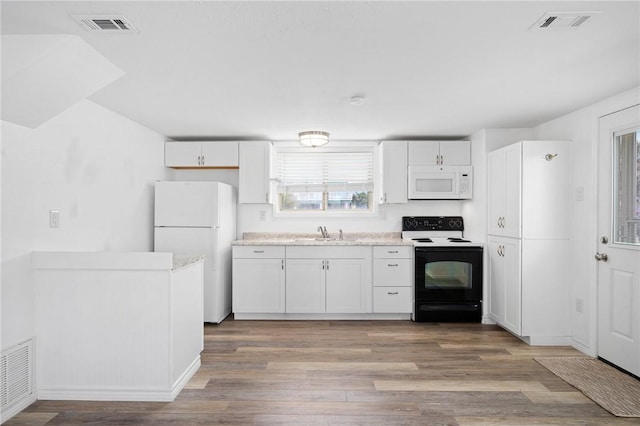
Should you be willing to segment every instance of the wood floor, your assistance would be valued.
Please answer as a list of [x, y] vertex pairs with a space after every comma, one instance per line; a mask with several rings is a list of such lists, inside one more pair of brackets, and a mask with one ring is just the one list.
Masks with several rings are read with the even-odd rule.
[[638, 419], [623, 419], [614, 417], [533, 360], [536, 356], [581, 356], [580, 352], [568, 347], [531, 347], [495, 326], [475, 324], [440, 324], [403, 321], [235, 321], [228, 319], [219, 325], [208, 325], [205, 329], [205, 350], [202, 355], [202, 367], [173, 403], [38, 401], [9, 421], [6, 425], [71, 425], [82, 424], [111, 425], [165, 424], [186, 425], [246, 424], [265, 425], [533, 425], [562, 425], [639, 424]]

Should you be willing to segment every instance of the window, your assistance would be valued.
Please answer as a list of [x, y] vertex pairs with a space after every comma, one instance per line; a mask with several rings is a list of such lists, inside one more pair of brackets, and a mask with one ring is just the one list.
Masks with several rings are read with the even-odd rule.
[[640, 244], [640, 129], [631, 132], [627, 131], [615, 134], [615, 171], [614, 230], [615, 242], [630, 244]]
[[276, 155], [277, 169], [277, 189], [278, 197], [277, 206], [278, 212], [297, 214], [370, 213], [374, 211], [374, 160], [375, 152], [373, 147], [361, 147], [345, 148], [279, 148]]

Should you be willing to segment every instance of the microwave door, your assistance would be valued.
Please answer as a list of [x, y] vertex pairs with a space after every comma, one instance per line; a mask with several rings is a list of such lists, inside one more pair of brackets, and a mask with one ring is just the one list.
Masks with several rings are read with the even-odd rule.
[[415, 170], [409, 174], [409, 198], [414, 199], [453, 199], [458, 198], [458, 174], [454, 171], [425, 171]]

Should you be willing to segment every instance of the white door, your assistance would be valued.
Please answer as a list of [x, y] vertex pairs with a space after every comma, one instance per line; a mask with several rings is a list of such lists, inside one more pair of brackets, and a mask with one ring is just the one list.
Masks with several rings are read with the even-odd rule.
[[640, 375], [640, 105], [600, 118], [598, 218], [599, 246], [596, 256], [598, 263], [598, 356], [636, 375]]

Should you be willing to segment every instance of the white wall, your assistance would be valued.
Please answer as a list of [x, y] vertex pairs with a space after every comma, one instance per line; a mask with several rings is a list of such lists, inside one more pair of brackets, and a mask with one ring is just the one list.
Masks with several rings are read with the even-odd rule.
[[[574, 193], [580, 188], [584, 190], [584, 200], [578, 201], [574, 195], [572, 203], [571, 251], [567, 255], [567, 267], [572, 273], [570, 307], [574, 346], [586, 353], [596, 356], [597, 263], [593, 257], [597, 250], [597, 213], [599, 201], [597, 195], [598, 145], [598, 122], [600, 117], [636, 104], [640, 103], [640, 88], [636, 88], [609, 98], [590, 106], [540, 125], [534, 129], [535, 139], [555, 139], [572, 140], [573, 172], [572, 178]], [[575, 309], [577, 299], [582, 299], [584, 307], [582, 314]]]
[[[33, 336], [34, 320], [30, 257], [32, 250], [83, 250], [152, 251], [153, 221], [153, 181], [165, 179], [163, 136], [91, 102], [84, 100], [34, 130], [2, 121], [2, 336], [1, 345], [4, 349]], [[49, 228], [49, 210], [60, 210], [60, 227], [56, 229]]]

